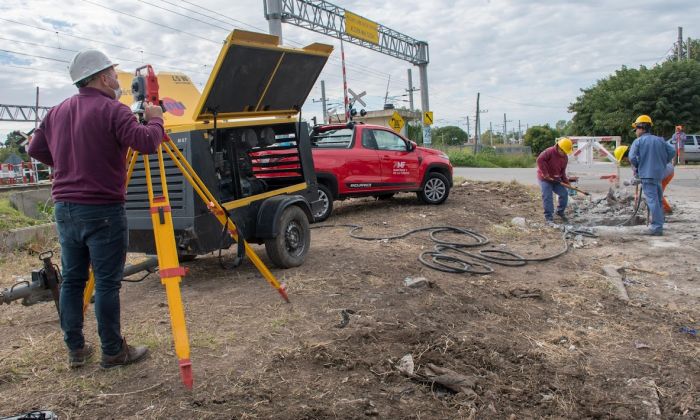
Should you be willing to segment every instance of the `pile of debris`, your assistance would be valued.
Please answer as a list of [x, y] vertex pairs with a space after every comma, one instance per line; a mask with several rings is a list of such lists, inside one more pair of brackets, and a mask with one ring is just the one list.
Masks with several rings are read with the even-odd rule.
[[637, 202], [634, 188], [617, 188], [611, 187], [606, 196], [597, 199], [578, 196], [574, 196], [571, 205], [573, 211], [575, 223], [585, 226], [626, 226], [646, 224], [647, 216], [646, 203], [642, 199], [636, 212], [635, 211]]

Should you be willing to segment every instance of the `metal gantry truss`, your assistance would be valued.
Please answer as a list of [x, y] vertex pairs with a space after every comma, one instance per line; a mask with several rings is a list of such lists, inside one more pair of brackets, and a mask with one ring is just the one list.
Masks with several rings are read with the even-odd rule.
[[[427, 42], [417, 40], [377, 23], [378, 40], [377, 44], [357, 38], [346, 33], [345, 9], [323, 0], [263, 0], [265, 16], [269, 23], [270, 33], [279, 37], [282, 43], [282, 34], [281, 23], [285, 22], [336, 38], [341, 40], [341, 52], [344, 41], [383, 53], [390, 56], [410, 62], [419, 67], [421, 87], [421, 103], [422, 113], [430, 111], [429, 101], [427, 67], [429, 60], [429, 50]], [[430, 125], [423, 122], [423, 136], [424, 144], [429, 146], [431, 142], [431, 134]]]
[[0, 121], [29, 122], [41, 121], [52, 107], [38, 106], [40, 107], [32, 106], [14, 105], [0, 104]]
[[415, 65], [427, 64], [429, 60], [428, 44], [405, 35], [378, 23], [379, 44], [374, 44], [345, 34], [345, 9], [323, 0], [281, 0], [281, 9], [278, 16], [269, 10], [265, 1], [265, 13], [268, 18], [279, 18], [283, 22], [292, 24], [364, 47], [410, 62]]

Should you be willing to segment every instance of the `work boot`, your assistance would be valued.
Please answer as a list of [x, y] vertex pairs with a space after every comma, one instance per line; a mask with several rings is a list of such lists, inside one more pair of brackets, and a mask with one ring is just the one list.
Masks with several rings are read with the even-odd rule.
[[557, 216], [561, 219], [563, 223], [567, 223], [570, 221], [564, 213], [557, 213]]
[[148, 354], [148, 348], [145, 346], [140, 346], [134, 347], [127, 344], [126, 339], [123, 339], [121, 351], [117, 355], [111, 356], [103, 354], [102, 356], [101, 367], [105, 369], [109, 369], [111, 368], [135, 363], [143, 359]]
[[93, 348], [89, 343], [85, 343], [82, 349], [74, 350], [69, 350], [69, 355], [68, 362], [70, 368], [78, 368], [84, 366], [93, 353]]
[[663, 236], [663, 231], [659, 230], [654, 231], [652, 230], [647, 230], [643, 232], [642, 231], [642, 235], [649, 236]]

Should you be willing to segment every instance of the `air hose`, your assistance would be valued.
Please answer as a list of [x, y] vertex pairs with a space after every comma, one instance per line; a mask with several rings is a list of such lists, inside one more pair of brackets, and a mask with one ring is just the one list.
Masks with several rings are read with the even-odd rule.
[[643, 199], [642, 197], [641, 184], [636, 184], [635, 195], [635, 200], [633, 212], [631, 216], [626, 221], [616, 226], [626, 226], [632, 222], [635, 218], [639, 210], [641, 203]]
[[[590, 229], [575, 228], [571, 227], [565, 228], [562, 238], [564, 245], [563, 249], [552, 255], [534, 258], [526, 258], [511, 251], [491, 249], [480, 250], [476, 253], [467, 251], [463, 248], [472, 248], [488, 244], [490, 240], [484, 235], [473, 230], [469, 229], [451, 226], [436, 226], [414, 229], [401, 234], [389, 236], [376, 237], [361, 236], [356, 232], [364, 228], [359, 225], [349, 224], [313, 225], [312, 229], [319, 228], [350, 227], [348, 234], [355, 239], [372, 241], [401, 239], [418, 232], [428, 231], [432, 241], [436, 243], [434, 250], [422, 252], [418, 257], [419, 261], [427, 267], [440, 271], [451, 273], [466, 273], [482, 275], [494, 273], [493, 267], [487, 263], [513, 267], [523, 266], [530, 262], [540, 262], [552, 260], [566, 253], [569, 249], [568, 238], [572, 235], [580, 235], [590, 237], [597, 237]], [[465, 242], [450, 242], [438, 238], [439, 233], [450, 232], [467, 236], [472, 240]], [[465, 258], [447, 254], [446, 252], [456, 253]]]

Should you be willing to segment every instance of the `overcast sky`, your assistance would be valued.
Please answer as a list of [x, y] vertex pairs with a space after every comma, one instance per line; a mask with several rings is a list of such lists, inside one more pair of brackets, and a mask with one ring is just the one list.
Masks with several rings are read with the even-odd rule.
[[[337, 5], [430, 45], [430, 63], [428, 67], [430, 103], [437, 125], [458, 125], [465, 129], [467, 115], [473, 124], [477, 91], [481, 93], [484, 131], [491, 121], [500, 132], [506, 112], [509, 127], [551, 123], [572, 117], [566, 107], [585, 89], [624, 65], [635, 68], [663, 61], [671, 52], [679, 26], [684, 28], [683, 37], [700, 38], [697, 23], [700, 19], [700, 0], [582, 0], [574, 1], [538, 0], [441, 0], [419, 1], [335, 0]], [[120, 64], [120, 68], [129, 72], [142, 63], [151, 63], [157, 70], [184, 71], [202, 90], [225, 37], [234, 28], [267, 32], [262, 0], [3, 0], [0, 5], [0, 104], [34, 105], [36, 87], [40, 86], [40, 105], [52, 106], [76, 92], [67, 74], [67, 64], [77, 49], [99, 48]], [[364, 48], [345, 43], [349, 87], [356, 92], [366, 91], [367, 110], [381, 109], [387, 92], [397, 106], [407, 106], [408, 68], [413, 68], [414, 87], [420, 87], [417, 68], [406, 62]], [[342, 103], [342, 80], [339, 40], [283, 23], [284, 44], [297, 47], [315, 42], [330, 43], [336, 48], [320, 79], [325, 80], [327, 95], [332, 102]], [[318, 81], [303, 109], [305, 117], [321, 116], [320, 86]], [[30, 129], [34, 124], [0, 123], [0, 140], [12, 129]], [[416, 107], [420, 109], [420, 93], [414, 95]]]

